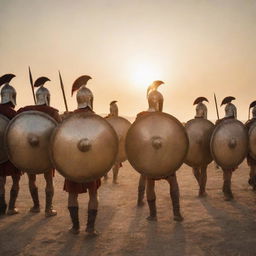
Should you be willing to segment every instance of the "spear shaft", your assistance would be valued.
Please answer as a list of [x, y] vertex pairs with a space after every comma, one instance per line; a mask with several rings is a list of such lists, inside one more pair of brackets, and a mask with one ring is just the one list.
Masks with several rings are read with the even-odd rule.
[[62, 91], [64, 101], [66, 110], [68, 113], [68, 108], [66, 99], [65, 90], [64, 92], [64, 87], [62, 79], [62, 78], [59, 70], [59, 75], [60, 83]]
[[218, 121], [219, 119], [219, 113], [218, 109], [217, 100], [215, 93], [214, 94], [214, 98], [216, 110]]
[[35, 106], [36, 104], [35, 94], [34, 91], [33, 80], [31, 70], [29, 65], [29, 77], [32, 91], [34, 102]]

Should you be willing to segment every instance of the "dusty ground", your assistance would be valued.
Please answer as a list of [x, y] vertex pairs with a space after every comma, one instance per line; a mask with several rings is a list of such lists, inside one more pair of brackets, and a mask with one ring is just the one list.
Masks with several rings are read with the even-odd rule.
[[[82, 231], [79, 235], [75, 236], [66, 232], [70, 226], [70, 221], [67, 209], [67, 194], [62, 191], [63, 177], [58, 174], [55, 179], [55, 206], [58, 212], [57, 217], [45, 218], [43, 212], [36, 214], [32, 214], [27, 211], [31, 205], [31, 200], [28, 192], [27, 179], [26, 175], [22, 177], [20, 194], [17, 204], [21, 213], [14, 216], [7, 216], [0, 219], [0, 255], [43, 255], [58, 255], [62, 256], [69, 255], [85, 255], [89, 256], [114, 255], [126, 256], [135, 255], [141, 256], [166, 255], [211, 255], [242, 255], [256, 255], [256, 195], [247, 184], [249, 170], [244, 162], [234, 174], [233, 181], [233, 191], [236, 199], [232, 202], [224, 202], [221, 191], [222, 181], [222, 171], [216, 171], [212, 164], [208, 171], [208, 182], [207, 187], [208, 197], [204, 199], [197, 198], [198, 188], [190, 168], [184, 165], [178, 172], [178, 180], [180, 185], [182, 213], [185, 219], [182, 223], [177, 223], [172, 220], [172, 215], [168, 185], [165, 181], [158, 181], [156, 186], [158, 211], [158, 223], [149, 223], [145, 218], [148, 213], [147, 205], [141, 208], [136, 207], [137, 184], [138, 174], [126, 162], [120, 172], [119, 185], [112, 185], [111, 178], [103, 183], [99, 191], [100, 201], [99, 212], [96, 225], [101, 234], [98, 238], [87, 237], [84, 232], [88, 198], [86, 194], [80, 196], [80, 218], [82, 226]], [[44, 181], [41, 176], [38, 180], [40, 191], [41, 204], [44, 205]]]

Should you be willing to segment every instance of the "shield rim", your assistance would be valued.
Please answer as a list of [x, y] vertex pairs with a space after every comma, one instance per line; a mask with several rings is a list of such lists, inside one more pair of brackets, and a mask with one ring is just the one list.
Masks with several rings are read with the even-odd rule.
[[[218, 123], [215, 127], [212, 134], [210, 142], [210, 146], [211, 152], [213, 159], [217, 164], [218, 165], [223, 169], [230, 169], [237, 168], [244, 160], [248, 154], [248, 150], [249, 142], [248, 132], [244, 124], [239, 120], [232, 118], [222, 120], [219, 124]], [[236, 166], [230, 165], [231, 166], [221, 164], [216, 158], [213, 151], [212, 145], [214, 137], [214, 136], [216, 133], [220, 128], [223, 122], [227, 123], [234, 122], [234, 121], [238, 123], [244, 128], [245, 134], [247, 134], [247, 148], [245, 153], [243, 157]]]
[[252, 130], [256, 128], [256, 119], [252, 124], [248, 132], [249, 141], [248, 146], [249, 150], [248, 151], [249, 156], [253, 158], [255, 161], [256, 159], [256, 154], [255, 156], [252, 154], [250, 145], [251, 143], [250, 144], [250, 139], [252, 131]]
[[6, 158], [2, 160], [0, 160], [0, 164], [2, 164], [8, 161], [9, 160], [8, 155], [6, 151], [5, 140], [5, 132], [8, 126], [10, 121], [11, 121], [9, 118], [2, 114], [0, 114], [0, 118], [2, 118], [2, 119], [7, 121], [7, 125], [3, 134], [3, 151], [5, 152]]
[[[199, 168], [205, 165], [207, 166], [213, 161], [213, 157], [211, 151], [210, 145], [209, 144], [211, 159], [209, 163], [209, 161], [204, 164], [198, 166], [193, 164], [191, 164], [193, 163], [185, 158], [184, 163], [193, 168], [194, 167]], [[211, 137], [213, 133], [214, 129], [214, 125], [215, 127], [214, 123], [207, 119], [201, 118], [206, 121], [207, 121], [207, 122], [212, 124], [211, 130], [212, 128], [212, 133], [210, 137], [210, 141], [211, 141]], [[195, 118], [191, 119], [185, 123], [184, 128], [185, 126], [185, 130], [187, 128], [187, 124], [190, 123], [195, 120], [200, 119], [198, 118]], [[187, 154], [189, 152], [189, 148], [188, 146], [188, 150]], [[187, 133], [187, 130], [186, 131]], [[190, 143], [189, 144], [190, 146]]]
[[107, 123], [107, 124], [110, 128], [110, 129], [113, 134], [115, 138], [117, 147], [116, 146], [116, 151], [115, 155], [117, 155], [118, 149], [118, 137], [115, 131], [111, 125], [107, 122], [105, 118], [102, 117], [97, 114], [93, 113], [79, 112], [75, 113], [73, 112], [58, 125], [54, 130], [51, 135], [50, 144], [50, 149], [49, 154], [50, 152], [50, 158], [51, 162], [54, 167], [65, 179], [78, 183], [87, 183], [98, 180], [99, 179], [109, 172], [112, 168], [116, 160], [116, 156], [115, 158], [113, 158], [110, 168], [105, 172], [105, 174], [98, 176], [96, 178], [85, 180], [87, 181], [83, 181], [76, 179], [75, 179], [69, 175], [66, 175], [61, 168], [57, 168], [59, 167], [54, 160], [53, 153], [53, 147], [54, 139], [57, 133], [60, 129], [61, 125], [68, 121], [69, 119], [74, 118], [75, 115], [86, 115], [86, 117], [91, 116], [95, 116], [100, 119]]
[[144, 175], [147, 177], [154, 179], [165, 179], [170, 176], [174, 175], [180, 168], [183, 164], [188, 151], [189, 145], [189, 140], [184, 126], [177, 118], [170, 114], [165, 112], [161, 112], [157, 111], [158, 112], [153, 112], [149, 114], [157, 115], [155, 114], [159, 115], [159, 114], [172, 119], [173, 120], [180, 126], [183, 131], [185, 136], [185, 140], [187, 141], [187, 146], [185, 152], [183, 161], [178, 165], [177, 164], [176, 170], [172, 170], [169, 172], [163, 175], [159, 176], [154, 176], [146, 174], [143, 170], [138, 171], [135, 167], [129, 160], [127, 152], [127, 140], [128, 134], [132, 128], [136, 125], [136, 123], [143, 119], [145, 119], [149, 117], [149, 115], [142, 116], [135, 120], [131, 125], [127, 133], [125, 144], [125, 148], [127, 156], [127, 159], [135, 171], [139, 173], [140, 174]]
[[[5, 143], [5, 149], [7, 153], [8, 157], [8, 158], [15, 166], [18, 169], [29, 174], [40, 174], [45, 173], [50, 170], [55, 168], [52, 166], [49, 168], [41, 170], [36, 170], [28, 168], [21, 168], [13, 163], [10, 158], [9, 149], [7, 142], [7, 134], [10, 128], [10, 127], [16, 119], [17, 119], [22, 115], [30, 115], [35, 114], [43, 117], [51, 121], [55, 124], [55, 128], [54, 126], [53, 131], [59, 123], [53, 118], [49, 115], [43, 112], [35, 110], [27, 110], [29, 111], [25, 111], [18, 114], [12, 119], [10, 121], [5, 131], [4, 139]], [[47, 152], [48, 156], [49, 157], [49, 147]], [[49, 159], [50, 164], [51, 163], [50, 158]], [[50, 147], [50, 144], [49, 145]]]
[[[125, 145], [126, 137], [129, 130], [132, 124], [129, 120], [121, 116], [111, 116], [106, 118], [104, 118], [108, 121], [110, 119], [118, 118], [119, 119], [123, 120], [127, 123], [129, 123], [129, 127], [126, 134], [124, 142], [124, 149], [126, 154]], [[121, 161], [118, 161], [116, 160], [117, 163], [122, 163], [126, 161], [127, 161], [127, 154], [125, 160]], [[118, 147], [119, 145], [119, 138], [118, 140]], [[118, 153], [117, 155], [117, 160], [118, 158]], [[110, 125], [112, 126], [111, 123]], [[113, 127], [112, 128], [115, 130]]]

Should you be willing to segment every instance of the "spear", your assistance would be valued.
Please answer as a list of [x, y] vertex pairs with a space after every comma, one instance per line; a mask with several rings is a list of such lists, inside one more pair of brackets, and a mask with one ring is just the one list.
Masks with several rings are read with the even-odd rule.
[[59, 70], [59, 75], [60, 83], [62, 91], [64, 101], [66, 110], [68, 113], [68, 108], [65, 94], [64, 87], [62, 79], [60, 72]]
[[33, 80], [31, 70], [29, 65], [29, 77], [32, 91], [34, 102], [35, 105], [36, 103], [35, 95], [34, 91]]
[[214, 98], [216, 110], [218, 121], [219, 119], [219, 114], [218, 110], [217, 99], [215, 93], [214, 94]]

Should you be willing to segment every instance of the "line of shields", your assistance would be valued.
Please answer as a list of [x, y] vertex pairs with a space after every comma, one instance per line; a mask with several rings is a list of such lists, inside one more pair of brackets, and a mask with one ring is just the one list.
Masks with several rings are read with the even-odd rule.
[[173, 174], [184, 163], [192, 167], [199, 167], [207, 165], [213, 160], [224, 169], [236, 168], [244, 159], [248, 153], [256, 160], [256, 123], [250, 127], [249, 134], [243, 123], [235, 119], [227, 119], [215, 125], [208, 120], [201, 118], [196, 118], [189, 121], [184, 125], [172, 115], [162, 112], [153, 112], [139, 118], [132, 124], [124, 118], [119, 116], [106, 119], [98, 115], [79, 112], [71, 114], [60, 123], [58, 123], [48, 115], [37, 111], [28, 111], [19, 114], [10, 121], [0, 114], [0, 164], [9, 159], [16, 167], [25, 172], [32, 174], [43, 173], [54, 167], [64, 177], [76, 182], [89, 182], [105, 175], [111, 168], [115, 162], [123, 162], [127, 159], [136, 171], [152, 178], [161, 178]]

